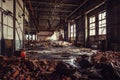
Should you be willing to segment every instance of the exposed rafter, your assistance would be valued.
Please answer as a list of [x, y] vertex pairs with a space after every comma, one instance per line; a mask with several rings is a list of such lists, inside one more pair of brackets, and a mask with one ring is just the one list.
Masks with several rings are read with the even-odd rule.
[[[40, 2], [39, 0], [37, 1], [32, 1], [30, 2], [34, 4], [38, 3], [40, 6], [40, 4], [47, 5], [56, 5], [56, 4], [57, 3], [47, 2]], [[80, 5], [74, 4], [66, 4], [62, 3], [60, 4], [58, 3], [57, 5], [62, 6], [73, 7], [78, 6]], [[27, 0], [26, 1], [27, 3]]]
[[34, 14], [32, 5], [30, 0], [28, 0], [27, 4], [28, 2], [30, 9], [30, 10], [32, 13], [33, 20], [30, 21], [34, 21], [33, 22], [37, 31], [39, 31], [39, 30], [35, 21], [34, 22], [35, 18], [35, 15]]
[[57, 29], [65, 23], [65, 19], [67, 19], [71, 17], [74, 13], [86, 3], [87, 3], [88, 0], [74, 0], [76, 1], [72, 0], [25, 0], [27, 8], [27, 9], [30, 13], [30, 20], [32, 21], [31, 23], [31, 27], [33, 27], [33, 24], [37, 29], [38, 27], [39, 32], [41, 30], [45, 30], [50, 31], [48, 30], [53, 30], [53, 31]]
[[79, 9], [90, 0], [86, 0], [75, 9], [67, 16], [66, 20], [71, 16]]
[[[53, 9], [45, 8], [39, 8], [35, 9], [32, 10], [36, 11], [46, 11], [47, 12], [52, 10]], [[64, 13], [68, 12], [72, 12], [72, 10], [67, 10], [59, 9], [55, 9], [54, 12], [64, 12]]]

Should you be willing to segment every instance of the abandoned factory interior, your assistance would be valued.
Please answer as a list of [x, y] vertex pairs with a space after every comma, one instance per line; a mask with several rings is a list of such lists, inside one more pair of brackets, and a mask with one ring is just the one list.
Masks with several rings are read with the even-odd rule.
[[0, 0], [0, 80], [120, 80], [120, 0]]

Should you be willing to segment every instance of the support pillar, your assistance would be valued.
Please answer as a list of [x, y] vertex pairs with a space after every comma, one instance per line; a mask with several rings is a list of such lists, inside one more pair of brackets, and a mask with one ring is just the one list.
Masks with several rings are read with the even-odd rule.
[[29, 31], [27, 35], [28, 35], [28, 41], [27, 39], [29, 45]]
[[6, 55], [5, 52], [5, 41], [4, 37], [3, 24], [3, 12], [1, 12], [1, 55]]
[[37, 34], [35, 32], [35, 39], [37, 42]]
[[16, 47], [15, 49], [16, 45], [16, 35], [15, 37], [16, 32], [15, 27], [16, 29], [16, 0], [13, 0], [13, 52], [12, 56], [14, 54]]
[[23, 41], [22, 39], [23, 43], [23, 48], [25, 48], [25, 4], [24, 0], [23, 1], [23, 30], [22, 37]]

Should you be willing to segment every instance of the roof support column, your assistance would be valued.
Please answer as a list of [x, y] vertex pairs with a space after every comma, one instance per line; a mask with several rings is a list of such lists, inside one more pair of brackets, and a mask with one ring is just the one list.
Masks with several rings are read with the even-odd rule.
[[25, 48], [25, 2], [23, 0], [23, 29], [22, 38], [23, 40], [22, 39], [23, 43], [23, 48]]
[[14, 54], [16, 47], [16, 35], [15, 37], [16, 33], [16, 29], [15, 31], [16, 25], [16, 0], [13, 0], [13, 54]]

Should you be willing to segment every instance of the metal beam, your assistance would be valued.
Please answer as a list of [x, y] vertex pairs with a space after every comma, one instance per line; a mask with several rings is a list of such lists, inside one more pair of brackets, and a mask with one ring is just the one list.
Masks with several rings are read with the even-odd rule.
[[[65, 19], [67, 17], [63, 17], [59, 18], [61, 17], [58, 15], [51, 15], [53, 16], [45, 15], [40, 15], [39, 20], [51, 20], [56, 21], [54, 20], [59, 21], [60, 19]], [[30, 19], [35, 19], [32, 17], [30, 17]]]
[[[42, 5], [40, 4], [47, 5], [56, 5], [56, 3], [49, 2], [45, 2], [35, 1], [31, 1], [31, 3], [36, 4]], [[75, 7], [80, 5], [75, 4], [71, 4], [59, 3], [61, 4], [57, 3], [58, 6], [62, 6]], [[27, 1], [26, 0], [26, 2], [27, 2]]]
[[[49, 20], [51, 18], [46, 17], [48, 18], [39, 18], [40, 22], [42, 20]], [[60, 19], [59, 18], [55, 19], [57, 18], [51, 20], [56, 21], [60, 21]], [[29, 19], [34, 19], [32, 17]], [[64, 19], [64, 18], [63, 17], [63, 19]]]
[[56, 20], [60, 20], [60, 17], [58, 16], [42, 16], [38, 19], [46, 19], [51, 20], [49, 19]]
[[[67, 13], [62, 13], [64, 14], [60, 13], [54, 13], [50, 16], [55, 16], [60, 17], [61, 15], [62, 18], [66, 18], [68, 16]], [[39, 12], [39, 15], [42, 16], [49, 16], [50, 14], [51, 13], [47, 13], [41, 12], [43, 13]]]
[[39, 14], [41, 19], [43, 16], [43, 18], [46, 17], [56, 17], [57, 18], [61, 16], [59, 15], [54, 15], [56, 14], [49, 16], [51, 14], [41, 14], [43, 15]]
[[16, 18], [15, 20], [16, 16], [16, 0], [13, 0], [13, 55], [15, 53], [16, 45], [16, 35], [15, 37], [16, 33], [16, 29], [15, 31], [16, 27]]
[[5, 43], [4, 36], [3, 23], [3, 12], [1, 12], [1, 34], [0, 32], [1, 36], [1, 46], [0, 44], [1, 48], [1, 53], [2, 55], [6, 55], [5, 50]]
[[[43, 11], [48, 12], [49, 11], [50, 12], [54, 9], [48, 8], [38, 8], [36, 9], [32, 9], [35, 11]], [[59, 9], [55, 9], [54, 12], [66, 12], [64, 13], [68, 12], [72, 12], [72, 10], [67, 10]], [[28, 7], [28, 9], [29, 9], [29, 8]]]
[[103, 1], [103, 2], [99, 4], [91, 9], [85, 12], [86, 15], [92, 11], [105, 4], [106, 1]]
[[[44, 31], [48, 31], [48, 30], [40, 30], [40, 32]], [[50, 31], [48, 32], [53, 32], [55, 30], [49, 30]]]
[[34, 20], [30, 20], [34, 23], [34, 27], [35, 26], [37, 31], [39, 31], [39, 30], [35, 21], [35, 17], [32, 5], [30, 0], [28, 0], [28, 2], [30, 9], [33, 19]]
[[67, 16], [66, 20], [71, 16], [79, 9], [90, 0], [86, 0], [81, 4], [77, 7], [77, 8], [72, 11], [74, 12], [72, 12]]
[[[22, 48], [25, 48], [25, 15], [23, 17], [23, 27], [22, 40], [23, 41], [22, 44], [23, 42]], [[25, 14], [25, 7], [25, 3], [23, 3], [23, 14]]]

